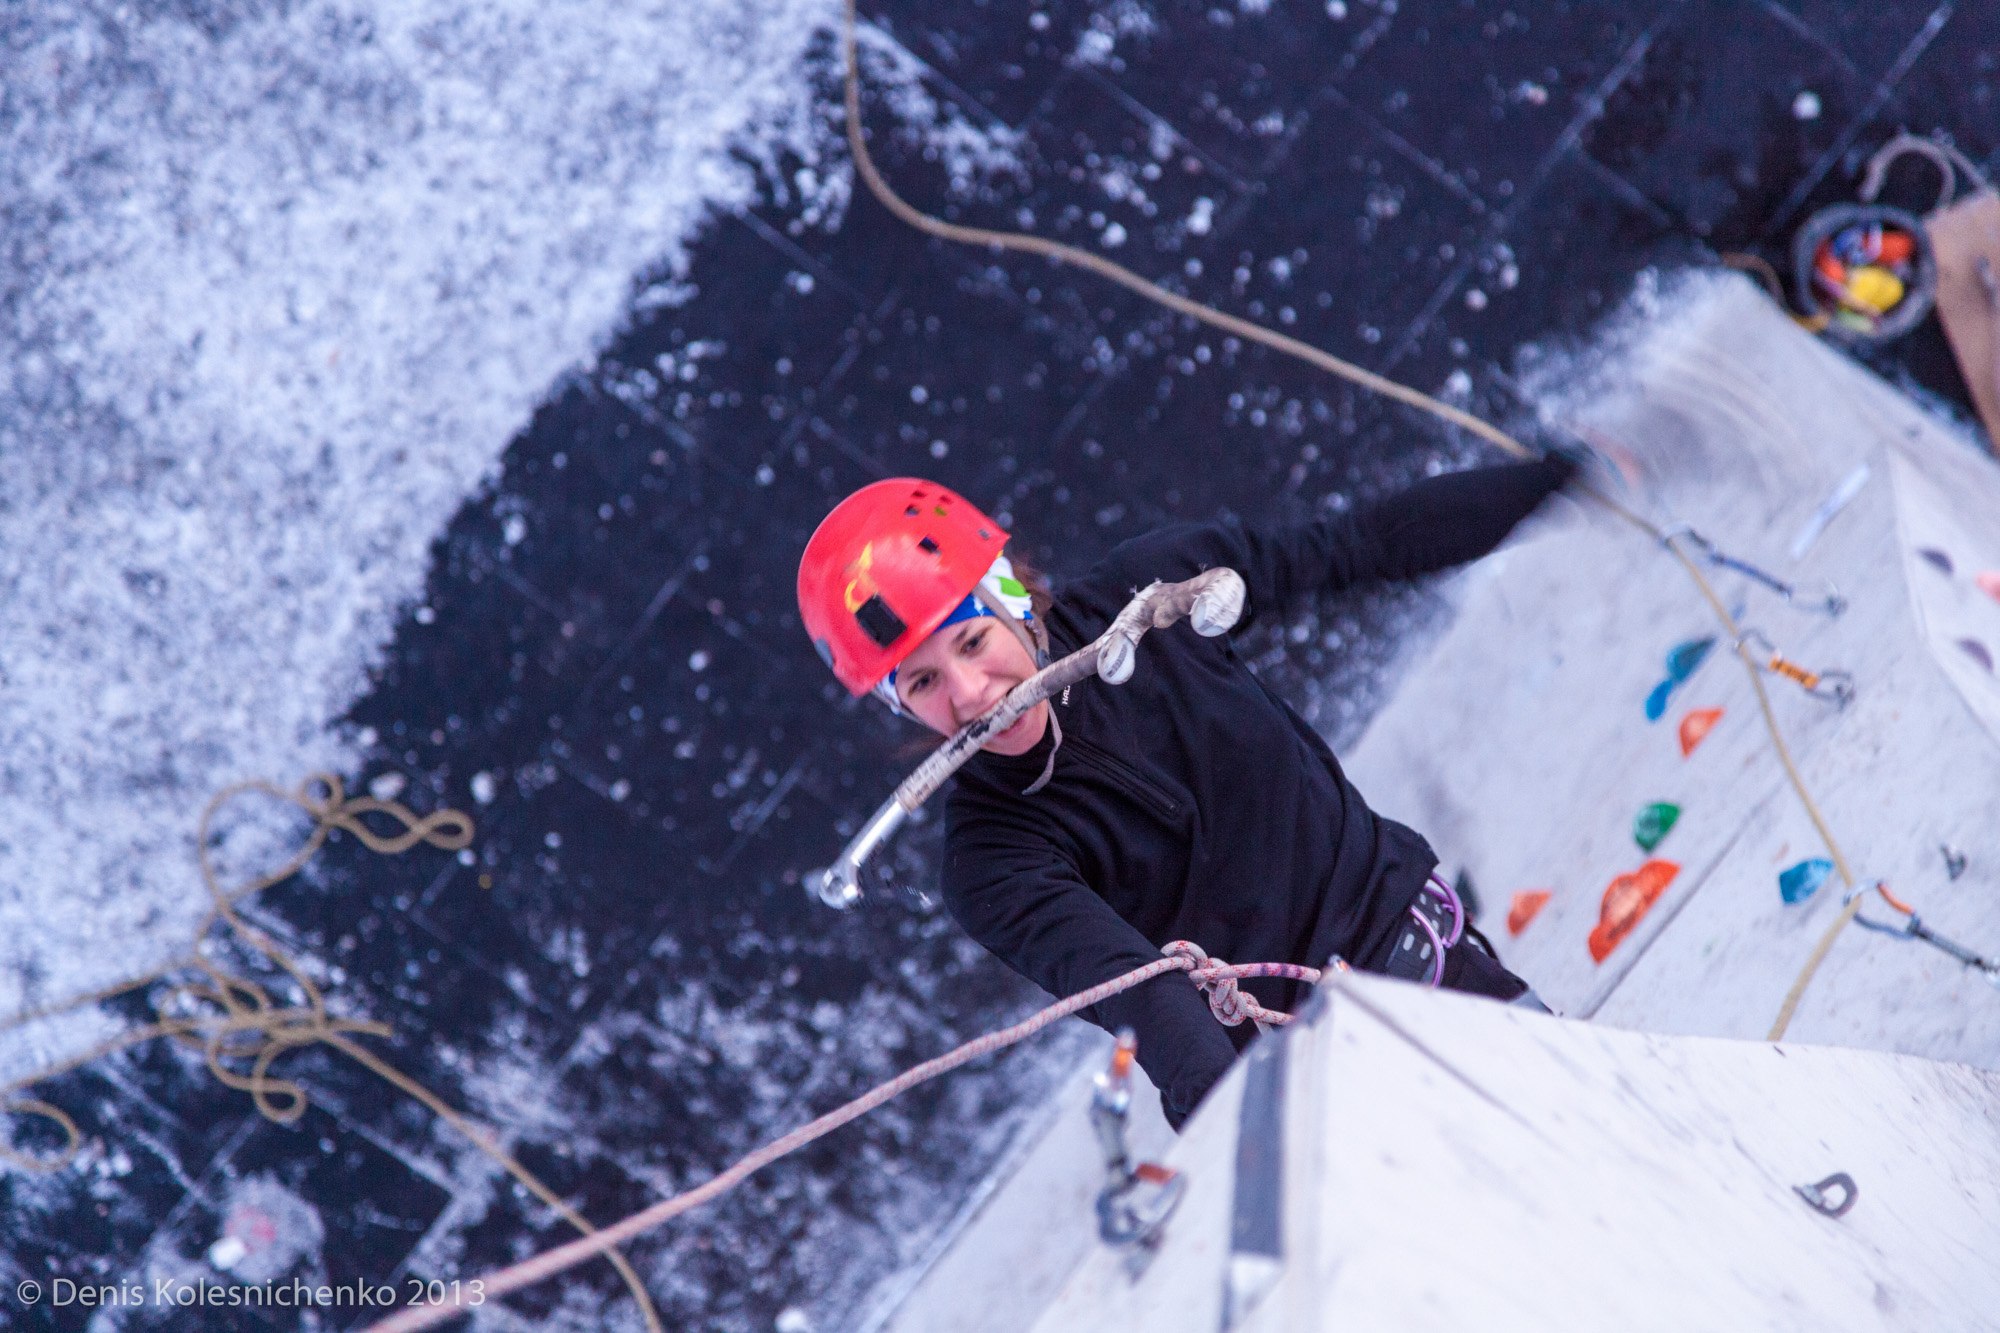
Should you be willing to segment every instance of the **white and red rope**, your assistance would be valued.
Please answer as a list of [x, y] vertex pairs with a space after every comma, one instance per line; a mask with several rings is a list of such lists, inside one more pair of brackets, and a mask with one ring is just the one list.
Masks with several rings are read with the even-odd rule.
[[[1232, 1026], [1248, 1020], [1274, 1025], [1290, 1022], [1292, 1015], [1266, 1008], [1240, 990], [1237, 982], [1260, 976], [1317, 983], [1321, 970], [1287, 963], [1227, 964], [1189, 941], [1173, 941], [1163, 951], [1167, 956], [1055, 1003], [1016, 1024], [982, 1036], [915, 1067], [748, 1154], [710, 1180], [583, 1237], [477, 1279], [482, 1302], [518, 1290], [606, 1252], [626, 1240], [723, 1195], [752, 1174], [876, 1108], [916, 1085], [1021, 1041], [1058, 1021], [1126, 990], [1172, 972], [1184, 972], [1201, 988], [1218, 1020]], [[466, 1304], [415, 1305], [370, 1327], [365, 1333], [408, 1333], [436, 1325], [472, 1308]]]

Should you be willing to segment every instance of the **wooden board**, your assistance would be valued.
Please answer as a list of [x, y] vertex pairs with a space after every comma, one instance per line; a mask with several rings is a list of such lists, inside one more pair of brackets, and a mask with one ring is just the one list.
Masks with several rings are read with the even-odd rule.
[[1987, 433], [1990, 448], [2000, 452], [2000, 314], [1978, 270], [1978, 260], [1985, 259], [2000, 282], [2000, 193], [1986, 189], [1927, 218], [1926, 227], [1938, 264], [1936, 309]]

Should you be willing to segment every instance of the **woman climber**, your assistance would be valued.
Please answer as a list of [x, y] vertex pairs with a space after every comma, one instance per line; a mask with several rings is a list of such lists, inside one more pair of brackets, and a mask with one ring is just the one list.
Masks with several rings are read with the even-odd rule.
[[[1145, 638], [1131, 680], [1115, 688], [1088, 681], [1036, 706], [961, 768], [946, 805], [943, 899], [973, 939], [1053, 995], [1067, 996], [1156, 960], [1169, 940], [1189, 939], [1220, 959], [1325, 965], [1335, 954], [1360, 969], [1535, 1006], [1533, 991], [1481, 946], [1423, 837], [1369, 809], [1319, 735], [1252, 672], [1230, 643], [1177, 625]], [[1431, 477], [1364, 508], [1279, 527], [1224, 521], [1171, 526], [1121, 544], [1099, 565], [1052, 593], [1003, 554], [1009, 535], [965, 499], [934, 483], [902, 478], [874, 483], [840, 502], [809, 539], [797, 579], [801, 618], [840, 682], [947, 737], [988, 712], [1047, 661], [1092, 642], [1140, 587], [1227, 565], [1243, 577], [1248, 599], [1236, 632], [1314, 594], [1426, 574], [1486, 555], [1576, 467], [1556, 454], [1542, 460]], [[1176, 1129], [1228, 1067], [1252, 1029], [1222, 1027], [1185, 976], [1167, 973], [1084, 1012], [1108, 1031], [1127, 1026]], [[1243, 981], [1264, 1005], [1289, 1010], [1299, 997], [1296, 982]]]

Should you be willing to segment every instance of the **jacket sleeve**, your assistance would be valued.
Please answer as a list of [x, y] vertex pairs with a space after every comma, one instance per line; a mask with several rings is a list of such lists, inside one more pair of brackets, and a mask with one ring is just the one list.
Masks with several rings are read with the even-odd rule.
[[[1039, 835], [983, 825], [972, 829], [955, 823], [948, 838], [943, 879], [946, 904], [966, 931], [999, 959], [1055, 997], [1066, 997], [1160, 959], [1162, 953], [1090, 888], [1062, 855]], [[1161, 1094], [1163, 1111], [1176, 1130], [1235, 1059], [1235, 1047], [1195, 986], [1179, 973], [1160, 976], [1082, 1011], [1082, 1017], [1111, 1032], [1129, 1026], [1136, 1035], [1138, 1060]]]
[[1082, 582], [1116, 584], [1097, 589], [1107, 605], [1121, 605], [1132, 590], [1155, 580], [1180, 580], [1217, 565], [1234, 568], [1245, 580], [1249, 598], [1239, 628], [1247, 627], [1258, 613], [1278, 610], [1307, 595], [1417, 576], [1473, 560], [1494, 550], [1514, 527], [1575, 472], [1574, 462], [1555, 454], [1532, 462], [1481, 468], [1427, 478], [1357, 509], [1289, 525], [1252, 527], [1230, 518], [1208, 523], [1173, 525], [1122, 544]]

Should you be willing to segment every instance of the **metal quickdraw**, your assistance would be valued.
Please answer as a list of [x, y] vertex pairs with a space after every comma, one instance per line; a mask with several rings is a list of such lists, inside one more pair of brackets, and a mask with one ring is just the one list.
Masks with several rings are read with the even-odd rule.
[[1744, 575], [1777, 594], [1789, 604], [1836, 618], [1847, 609], [1848, 602], [1829, 579], [1826, 593], [1816, 600], [1806, 597], [1793, 585], [1747, 562], [1727, 554], [1687, 523], [1677, 523], [1664, 530], [1661, 536], [1662, 543], [1671, 546], [1676, 537], [1683, 538], [1708, 564]]
[[1854, 699], [1856, 692], [1851, 673], [1840, 670], [1812, 671], [1782, 656], [1761, 632], [1749, 628], [1734, 643], [1740, 656], [1748, 646], [1753, 651], [1747, 657], [1758, 669], [1793, 680], [1811, 697], [1844, 709]]
[[1924, 924], [1915, 910], [1891, 893], [1885, 882], [1877, 881], [1870, 885], [1851, 890], [1843, 902], [1852, 902], [1855, 897], [1870, 891], [1876, 892], [1894, 909], [1904, 914], [1905, 920], [1899, 925], [1871, 919], [1857, 910], [1854, 917], [1855, 924], [1875, 932], [1903, 939], [1912, 939], [1931, 945], [1979, 973], [1991, 985], [2000, 988], [2000, 961], [1989, 959], [1933, 931]]
[[1182, 1199], [1186, 1181], [1177, 1171], [1151, 1162], [1133, 1163], [1126, 1141], [1131, 1101], [1131, 1069], [1136, 1057], [1136, 1037], [1130, 1028], [1120, 1030], [1108, 1068], [1097, 1076], [1089, 1114], [1104, 1156], [1107, 1180], [1096, 1201], [1100, 1239], [1110, 1246], [1132, 1250], [1140, 1262], [1159, 1246], [1167, 1222]]

